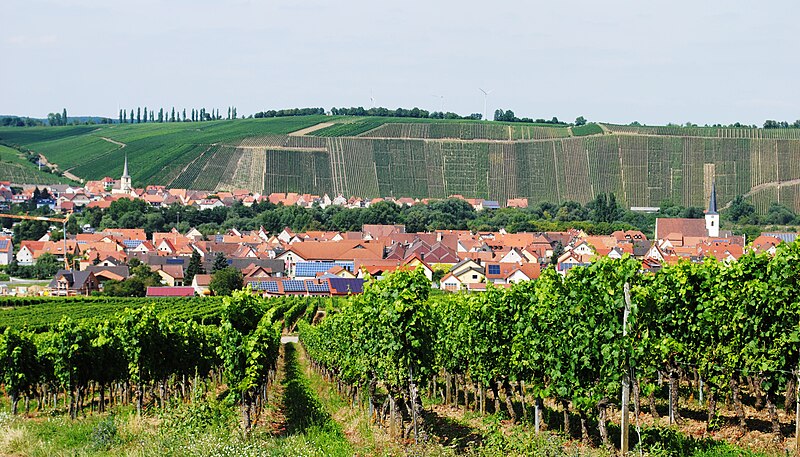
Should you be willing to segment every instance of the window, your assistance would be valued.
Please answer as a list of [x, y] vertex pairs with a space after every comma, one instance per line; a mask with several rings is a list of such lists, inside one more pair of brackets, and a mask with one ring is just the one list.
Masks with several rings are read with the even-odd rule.
[[498, 265], [489, 265], [488, 268], [488, 273], [492, 275], [499, 275], [501, 271], [500, 270], [500, 266]]
[[473, 274], [472, 277], [473, 280], [477, 280], [478, 278], [477, 274]]

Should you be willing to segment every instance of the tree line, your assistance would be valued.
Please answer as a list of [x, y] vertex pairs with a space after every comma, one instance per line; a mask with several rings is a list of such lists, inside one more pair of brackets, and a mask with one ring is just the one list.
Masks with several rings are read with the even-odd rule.
[[800, 128], [800, 119], [790, 123], [786, 121], [766, 120], [763, 125], [763, 129], [775, 129], [796, 128]]
[[[534, 119], [526, 117], [518, 118], [512, 110], [497, 109], [494, 114], [494, 121], [513, 122], [533, 123], [546, 124], [551, 124], [561, 126], [565, 126], [570, 125], [565, 122], [560, 121], [555, 115], [550, 121], [542, 118]], [[586, 125], [586, 119], [581, 116], [576, 119], [575, 126]]]
[[343, 107], [339, 108], [335, 107], [331, 108], [330, 113], [333, 115], [356, 116], [392, 117], [409, 118], [448, 119], [482, 120], [482, 115], [478, 113], [474, 113], [466, 116], [461, 116], [456, 113], [450, 112], [433, 111], [433, 112], [415, 107], [411, 109], [402, 108], [398, 108], [394, 110], [382, 107], [374, 107], [367, 109], [359, 106], [347, 108]]
[[[109, 228], [143, 228], [147, 234], [167, 231], [174, 227], [183, 233], [194, 227], [207, 236], [232, 228], [243, 230], [256, 230], [262, 227], [270, 233], [278, 233], [287, 227], [295, 231], [322, 230], [347, 231], [359, 231], [364, 224], [405, 224], [407, 232], [419, 232], [449, 229], [457, 230], [494, 231], [503, 228], [510, 232], [556, 231], [571, 228], [580, 228], [594, 234], [608, 234], [619, 229], [639, 229], [646, 233], [652, 233], [656, 215], [633, 212], [623, 209], [612, 194], [603, 195], [585, 205], [575, 202], [534, 204], [527, 208], [506, 208], [478, 211], [466, 201], [459, 199], [435, 200], [425, 204], [404, 207], [388, 201], [375, 203], [366, 208], [349, 208], [333, 205], [323, 208], [315, 205], [310, 208], [276, 205], [264, 200], [247, 207], [238, 201], [230, 207], [220, 207], [202, 211], [194, 207], [175, 204], [165, 207], [152, 207], [142, 200], [121, 199], [113, 202], [108, 209], [87, 208], [69, 218], [66, 232], [76, 234], [81, 226], [87, 224], [97, 230]], [[16, 243], [24, 239], [38, 239], [48, 225], [37, 221], [23, 221], [16, 225], [19, 235], [14, 239]], [[664, 207], [661, 217], [703, 217], [702, 208]], [[38, 215], [48, 214], [50, 209], [40, 208], [30, 213]], [[25, 212], [24, 208], [15, 204], [11, 212]], [[0, 223], [11, 225], [11, 221], [0, 219]]]
[[45, 124], [41, 120], [28, 117], [10, 116], [2, 116], [0, 119], [0, 126], [5, 127], [26, 127], [41, 126]]
[[158, 113], [154, 110], [150, 110], [145, 106], [130, 110], [120, 109], [119, 112], [118, 123], [123, 124], [158, 123], [175, 122], [195, 122], [219, 120], [230, 120], [238, 118], [237, 108], [232, 106], [227, 108], [227, 116], [224, 118], [219, 109], [193, 108], [187, 113], [186, 108], [176, 110], [174, 106], [171, 109], [159, 108]]
[[286, 117], [297, 116], [320, 115], [326, 114], [324, 108], [290, 108], [292, 109], [269, 110], [258, 112], [253, 115], [253, 118], [263, 118]]

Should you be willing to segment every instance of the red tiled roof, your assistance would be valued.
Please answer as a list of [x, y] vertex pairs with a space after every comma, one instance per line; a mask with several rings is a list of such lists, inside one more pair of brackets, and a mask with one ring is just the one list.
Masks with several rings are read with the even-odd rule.
[[656, 218], [656, 230], [655, 235], [656, 239], [667, 239], [670, 234], [680, 234], [684, 237], [707, 237], [708, 235], [704, 219], [672, 218]]
[[157, 287], [151, 286], [147, 288], [146, 297], [189, 297], [194, 296], [195, 292], [194, 287], [184, 286], [178, 286], [174, 287], [162, 286]]

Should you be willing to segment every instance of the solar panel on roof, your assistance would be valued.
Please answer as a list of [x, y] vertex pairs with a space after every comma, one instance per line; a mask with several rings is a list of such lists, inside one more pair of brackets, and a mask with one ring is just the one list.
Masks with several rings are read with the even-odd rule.
[[0, 249], [7, 249], [9, 242], [9, 240], [0, 240]]
[[134, 248], [138, 247], [142, 242], [142, 240], [123, 240], [123, 242], [124, 246], [131, 249]]
[[332, 289], [339, 293], [363, 293], [363, 279], [337, 278], [330, 278], [329, 280]]
[[295, 266], [295, 277], [301, 277], [312, 278], [317, 276], [319, 273], [323, 273], [337, 266], [344, 268], [351, 272], [354, 272], [354, 262], [340, 262], [298, 262]]
[[283, 285], [284, 291], [289, 292], [305, 292], [306, 290], [305, 286], [303, 281], [297, 280], [284, 280]]
[[268, 281], [266, 282], [265, 283], [265, 288], [268, 292], [277, 293], [279, 292], [279, 290], [277, 282], [273, 281]]
[[354, 270], [354, 262], [333, 262], [337, 265], [342, 267], [346, 269], [352, 273]]
[[330, 291], [329, 287], [327, 283], [307, 283], [307, 287], [309, 292], [312, 293], [326, 293]]

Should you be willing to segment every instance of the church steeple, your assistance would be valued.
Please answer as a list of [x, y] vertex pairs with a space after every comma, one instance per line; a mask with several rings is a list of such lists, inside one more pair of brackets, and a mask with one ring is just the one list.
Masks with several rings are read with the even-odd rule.
[[127, 153], [125, 156], [124, 167], [123, 172], [121, 177], [124, 178], [130, 178], [128, 171], [128, 166]]
[[710, 196], [707, 214], [718, 214], [717, 208], [716, 189], [716, 185], [715, 180], [712, 184], [712, 188]]
[[709, 200], [708, 210], [706, 211], [705, 218], [707, 232], [709, 237], [719, 237], [719, 229], [720, 217], [717, 210], [716, 191], [716, 186], [715, 181], [712, 184], [712, 188]]
[[119, 189], [119, 193], [124, 194], [131, 194], [133, 190], [132, 185], [132, 181], [128, 171], [128, 166], [127, 155], [126, 153], [123, 171], [120, 181]]

